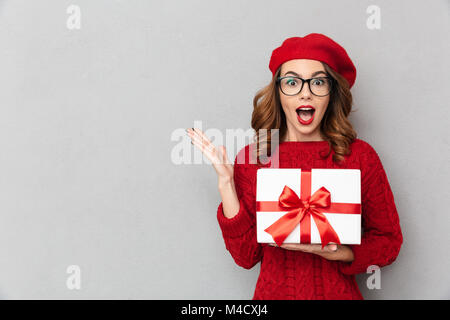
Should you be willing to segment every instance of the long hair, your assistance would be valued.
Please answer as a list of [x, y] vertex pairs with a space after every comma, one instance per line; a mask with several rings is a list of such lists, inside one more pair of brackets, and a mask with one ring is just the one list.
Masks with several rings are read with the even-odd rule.
[[[323, 62], [321, 62], [333, 82], [328, 106], [320, 124], [320, 129], [323, 140], [328, 141], [329, 148], [327, 153], [320, 156], [327, 159], [333, 148], [334, 152], [332, 158], [334, 162], [341, 163], [350, 152], [349, 147], [352, 142], [356, 139], [357, 135], [350, 122], [347, 117], [352, 110], [353, 99], [346, 79]], [[281, 65], [274, 75], [271, 82], [257, 92], [253, 100], [254, 109], [252, 115], [251, 125], [255, 132], [254, 140], [256, 145], [254, 157], [257, 159], [257, 164], [262, 164], [261, 160], [266, 156], [271, 156], [271, 148], [273, 149], [277, 146], [272, 146], [272, 137], [276, 134], [280, 143], [285, 140], [287, 133], [286, 117], [281, 105], [278, 87], [276, 80], [279, 76], [281, 69]], [[270, 131], [275, 131], [275, 134]]]

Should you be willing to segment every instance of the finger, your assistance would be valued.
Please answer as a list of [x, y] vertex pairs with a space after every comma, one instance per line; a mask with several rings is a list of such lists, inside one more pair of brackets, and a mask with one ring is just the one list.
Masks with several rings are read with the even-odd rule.
[[291, 246], [294, 246], [299, 249], [303, 250], [310, 249], [312, 245], [307, 244], [303, 244], [300, 243], [296, 244], [291, 244]]
[[226, 160], [226, 158], [225, 149], [223, 145], [219, 147], [220, 157], [220, 158], [224, 164]]
[[207, 150], [212, 153], [214, 153], [215, 149], [213, 145], [209, 145], [205, 144], [204, 140], [202, 140], [199, 136], [195, 135], [190, 135], [191, 139], [193, 142], [197, 142], [200, 145], [204, 146], [205, 150]]
[[209, 139], [201, 130], [196, 128], [192, 128], [195, 134], [197, 134], [201, 139], [205, 141], [205, 144], [209, 146], [212, 145], [211, 141]]
[[[210, 160], [214, 163], [223, 164], [223, 163], [227, 163], [228, 159], [226, 156], [226, 151], [223, 151], [222, 154], [215, 147], [206, 135], [199, 129], [195, 128], [192, 128], [188, 131], [191, 131], [193, 139], [197, 139], [197, 141], [201, 141], [206, 147], [207, 149], [211, 151], [213, 158], [214, 156], [218, 157], [213, 159], [215, 160]], [[224, 161], [222, 157], [224, 153], [225, 155], [225, 159]]]
[[224, 164], [223, 153], [224, 153], [222, 147], [224, 146], [220, 146], [216, 148], [214, 148], [213, 153], [215, 153], [215, 163], [220, 164]]
[[221, 152], [221, 159], [223, 164], [231, 164], [229, 159], [227, 155], [227, 152], [225, 146], [222, 145], [220, 148]]
[[214, 145], [210, 144], [208, 146], [205, 140], [201, 138], [201, 136], [194, 131], [193, 128], [188, 128], [190, 129], [186, 129], [186, 131], [191, 139], [191, 143], [199, 148], [212, 163], [213, 164], [221, 164], [221, 160], [217, 157], [217, 151]]
[[337, 250], [337, 245], [335, 244], [331, 244], [327, 245], [327, 246], [329, 250], [334, 252], [335, 251]]
[[334, 252], [338, 249], [337, 248], [335, 244], [327, 244], [329, 245], [325, 245], [322, 249], [322, 245], [317, 245], [317, 248], [315, 248], [315, 251], [320, 252]]
[[320, 250], [320, 245], [314, 244], [295, 244], [295, 245], [297, 249], [298, 250], [310, 253], [315, 251]]
[[216, 158], [210, 149], [209, 149], [202, 143], [197, 140], [195, 140], [193, 139], [191, 143], [200, 149], [203, 154], [212, 162], [216, 162], [218, 161], [214, 159]]
[[290, 250], [303, 251], [308, 251], [307, 247], [306, 246], [301, 244], [296, 244], [288, 243], [286, 244], [282, 244], [281, 247], [282, 248]]
[[208, 147], [197, 138], [193, 138], [193, 140], [191, 143], [199, 148], [211, 162], [213, 165], [216, 164], [222, 164], [222, 161], [218, 157], [217, 152], [215, 148]]
[[225, 158], [224, 157], [224, 162], [225, 164], [229, 164], [233, 165], [233, 163], [228, 157], [228, 156], [225, 146], [223, 146], [223, 150]]
[[216, 149], [217, 157], [220, 162], [223, 163], [223, 155], [222, 146], [218, 146]]
[[225, 164], [226, 162], [226, 152], [224, 146], [222, 146], [224, 145], [220, 146], [215, 149], [217, 161], [218, 164]]
[[206, 140], [210, 140], [208, 138], [200, 129], [196, 128], [191, 128], [193, 132], [201, 137], [202, 137]]

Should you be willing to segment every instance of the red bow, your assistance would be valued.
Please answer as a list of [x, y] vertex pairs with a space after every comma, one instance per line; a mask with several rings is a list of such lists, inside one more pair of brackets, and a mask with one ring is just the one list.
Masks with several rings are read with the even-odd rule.
[[285, 239], [292, 231], [303, 219], [307, 215], [312, 215], [313, 218], [317, 226], [321, 238], [322, 248], [330, 242], [341, 243], [338, 236], [323, 213], [317, 208], [329, 208], [331, 204], [331, 196], [329, 191], [324, 187], [322, 187], [305, 200], [301, 200], [293, 190], [287, 186], [285, 186], [279, 198], [279, 207], [286, 209], [291, 210], [266, 229], [264, 230], [270, 234], [271, 234], [278, 246], [281, 246]]

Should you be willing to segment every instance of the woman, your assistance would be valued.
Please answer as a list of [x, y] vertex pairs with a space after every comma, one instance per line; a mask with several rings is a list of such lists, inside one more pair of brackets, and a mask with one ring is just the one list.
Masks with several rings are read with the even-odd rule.
[[[355, 274], [364, 273], [370, 265], [382, 267], [393, 262], [398, 255], [403, 239], [393, 195], [385, 171], [377, 153], [367, 142], [356, 138], [356, 134], [347, 118], [352, 108], [352, 96], [350, 90], [356, 78], [356, 70], [345, 49], [325, 35], [314, 33], [306, 36], [286, 39], [281, 46], [272, 52], [269, 67], [273, 75], [271, 83], [257, 93], [253, 102], [252, 127], [255, 131], [257, 143], [245, 146], [238, 154], [233, 165], [228, 160], [224, 146], [217, 149], [199, 129], [187, 130], [193, 142], [211, 161], [218, 175], [218, 187], [222, 200], [217, 211], [217, 218], [222, 231], [226, 247], [237, 264], [248, 270], [261, 261], [261, 269], [252, 299], [363, 299], [355, 280]], [[256, 242], [256, 170], [267, 165], [260, 161], [263, 154], [269, 153], [272, 135], [263, 134], [263, 129], [278, 129], [280, 143], [277, 147], [278, 168], [320, 168], [361, 169], [362, 236], [360, 245], [345, 245], [329, 244], [322, 249], [320, 244], [284, 244], [279, 247], [274, 244], [262, 244]], [[257, 155], [257, 162], [249, 160], [252, 155]]]

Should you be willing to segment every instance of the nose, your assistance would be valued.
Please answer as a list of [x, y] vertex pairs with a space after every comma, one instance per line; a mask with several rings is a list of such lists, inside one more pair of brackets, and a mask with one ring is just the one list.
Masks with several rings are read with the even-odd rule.
[[299, 93], [299, 98], [302, 99], [311, 99], [312, 95], [311, 91], [310, 90], [309, 83], [307, 82], [305, 82], [302, 89]]

